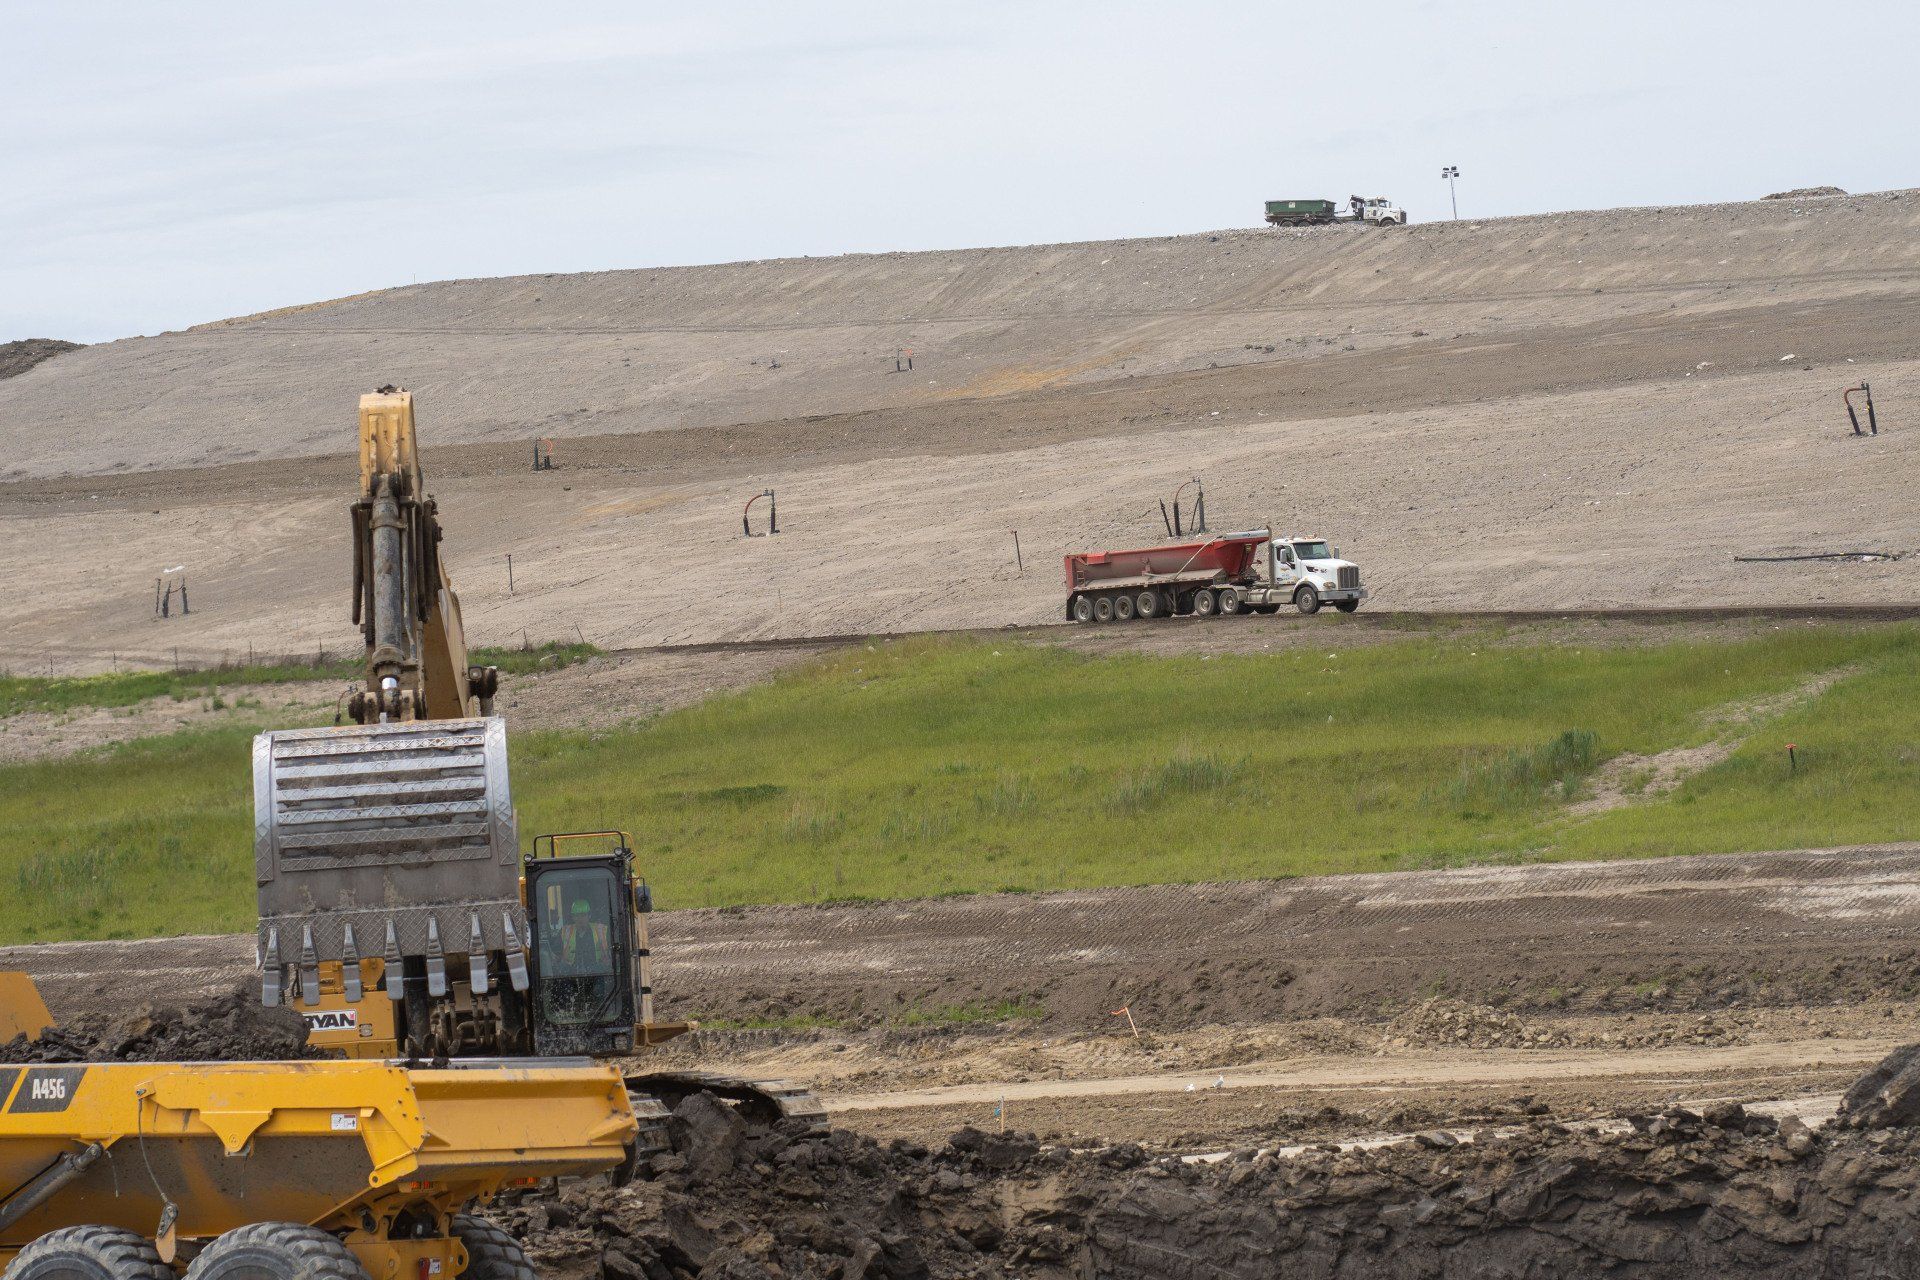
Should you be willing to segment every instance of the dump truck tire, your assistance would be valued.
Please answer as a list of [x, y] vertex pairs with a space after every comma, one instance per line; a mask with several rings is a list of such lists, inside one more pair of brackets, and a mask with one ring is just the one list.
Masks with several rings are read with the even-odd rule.
[[1193, 597], [1192, 612], [1195, 616], [1212, 616], [1216, 609], [1216, 597], [1211, 590], [1203, 589], [1195, 592]]
[[1115, 621], [1131, 621], [1135, 615], [1135, 605], [1133, 597], [1129, 595], [1123, 594], [1113, 598], [1113, 616]]
[[1073, 599], [1071, 609], [1071, 615], [1074, 621], [1081, 623], [1091, 622], [1093, 618], [1093, 606], [1091, 600], [1086, 595], [1076, 595]]
[[174, 1280], [173, 1270], [162, 1262], [152, 1242], [138, 1233], [121, 1228], [101, 1226], [75, 1226], [56, 1230], [36, 1239], [21, 1250], [4, 1273], [5, 1280]]
[[520, 1245], [502, 1228], [485, 1219], [468, 1215], [456, 1215], [453, 1219], [453, 1233], [467, 1250], [469, 1263], [461, 1273], [461, 1280], [538, 1280], [537, 1275]]
[[1317, 613], [1322, 605], [1316, 589], [1310, 585], [1302, 585], [1296, 592], [1293, 599], [1296, 610], [1302, 615], [1311, 615]]
[[370, 1280], [369, 1274], [347, 1246], [326, 1231], [297, 1223], [269, 1222], [239, 1227], [220, 1236], [195, 1259], [186, 1272], [187, 1280]]
[[1344, 613], [1353, 613], [1359, 608], [1359, 601], [1353, 600], [1335, 601], [1335, 607], [1340, 611]]

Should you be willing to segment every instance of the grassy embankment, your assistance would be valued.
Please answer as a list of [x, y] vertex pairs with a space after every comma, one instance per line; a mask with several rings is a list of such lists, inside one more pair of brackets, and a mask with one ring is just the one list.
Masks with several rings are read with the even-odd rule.
[[[1384, 870], [1495, 861], [1802, 847], [1920, 838], [1911, 798], [1920, 770], [1920, 717], [1909, 696], [1920, 673], [1920, 634], [1898, 628], [1788, 628], [1753, 639], [1623, 648], [1509, 644], [1476, 632], [1345, 649], [1288, 650], [1254, 657], [1088, 657], [1054, 647], [913, 641], [859, 648], [756, 688], [618, 731], [521, 734], [512, 749], [523, 833], [617, 825], [631, 829], [663, 906], [880, 897]], [[249, 928], [252, 908], [248, 730], [237, 728], [135, 743], [93, 755], [0, 768], [0, 942]], [[1606, 758], [1697, 745], [1725, 732], [1729, 716], [1746, 742], [1673, 793], [1584, 818], [1567, 812]], [[1843, 667], [1848, 673], [1823, 692], [1750, 725], [1739, 710]], [[1799, 744], [1800, 771], [1788, 772], [1785, 743]]]

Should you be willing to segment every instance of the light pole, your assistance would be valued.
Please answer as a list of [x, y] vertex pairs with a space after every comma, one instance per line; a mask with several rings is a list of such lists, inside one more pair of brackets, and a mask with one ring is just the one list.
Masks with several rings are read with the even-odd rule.
[[1455, 165], [1443, 166], [1442, 177], [1448, 180], [1450, 189], [1450, 198], [1452, 206], [1452, 215], [1454, 220], [1458, 220], [1457, 193], [1455, 183], [1460, 173], [1459, 167]]

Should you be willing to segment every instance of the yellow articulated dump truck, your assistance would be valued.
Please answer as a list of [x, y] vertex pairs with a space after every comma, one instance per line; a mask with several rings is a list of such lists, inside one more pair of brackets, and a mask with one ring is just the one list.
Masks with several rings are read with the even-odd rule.
[[0, 1258], [6, 1280], [307, 1280], [532, 1280], [533, 1272], [511, 1236], [469, 1211], [506, 1189], [542, 1179], [608, 1173], [623, 1162], [637, 1126], [617, 1071], [594, 1065], [474, 1064], [435, 1070], [372, 1062], [324, 1061], [264, 1063], [119, 1063], [0, 1067]]

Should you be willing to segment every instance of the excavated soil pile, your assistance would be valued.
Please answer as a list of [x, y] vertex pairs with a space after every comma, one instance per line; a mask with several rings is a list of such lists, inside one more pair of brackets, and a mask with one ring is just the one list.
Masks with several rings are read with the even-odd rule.
[[[652, 1180], [618, 1190], [591, 1185], [505, 1207], [501, 1216], [547, 1276], [620, 1280], [1018, 1276], [1171, 1280], [1205, 1277], [1501, 1277], [1920, 1276], [1920, 1257], [1908, 1245], [1920, 1223], [1920, 1132], [1905, 1128], [1809, 1129], [1724, 1104], [1703, 1115], [1677, 1108], [1606, 1132], [1577, 1132], [1546, 1118], [1461, 1141], [1444, 1131], [1369, 1152], [1320, 1147], [1278, 1154], [1244, 1150], [1214, 1164], [1188, 1163], [1129, 1145], [1074, 1152], [1021, 1135], [962, 1129], [936, 1150], [900, 1140], [884, 1146], [850, 1132], [750, 1134], [722, 1104], [700, 1095], [675, 1114], [675, 1153], [655, 1160]], [[1892, 1077], [1920, 1062], [1919, 1054], [1882, 1071]]]
[[307, 1029], [299, 1013], [288, 1007], [264, 1008], [252, 988], [241, 988], [215, 999], [187, 1008], [156, 1008], [113, 1021], [78, 1021], [72, 1025], [47, 1031], [36, 1041], [20, 1036], [0, 1046], [0, 1063], [52, 1063], [114, 1060], [176, 1062], [304, 1059], [321, 1056], [307, 1045]]
[[0, 379], [16, 376], [55, 356], [79, 348], [82, 344], [60, 340], [37, 338], [0, 343]]
[[1535, 1025], [1508, 1010], [1444, 997], [1432, 997], [1394, 1017], [1383, 1030], [1378, 1047], [1383, 1051], [1412, 1047], [1471, 1048], [1663, 1047], [1673, 1045], [1720, 1045], [1746, 1042], [1749, 1036], [1742, 1024], [1721, 1014], [1707, 1013], [1691, 1018], [1662, 1018], [1649, 1025], [1610, 1029], [1595, 1035], [1579, 1034], [1565, 1027]]

